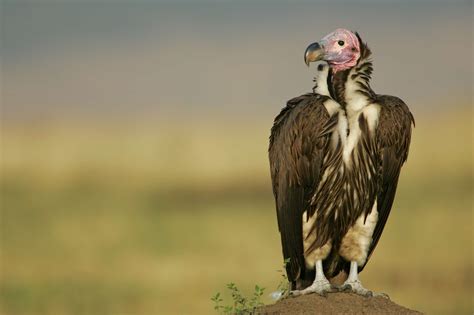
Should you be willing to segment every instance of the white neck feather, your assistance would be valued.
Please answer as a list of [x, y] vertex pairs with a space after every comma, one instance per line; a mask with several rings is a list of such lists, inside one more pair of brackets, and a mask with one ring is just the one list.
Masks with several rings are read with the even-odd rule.
[[326, 76], [320, 75], [319, 74], [316, 78], [316, 87], [314, 91], [314, 92], [319, 94], [321, 95], [330, 96], [330, 95], [327, 83], [327, 74], [326, 72]]
[[364, 108], [370, 104], [368, 97], [359, 91], [360, 87], [358, 83], [363, 81], [358, 77], [352, 80], [352, 76], [356, 73], [354, 66], [351, 70], [348, 76], [347, 80], [345, 84], [345, 94], [346, 110], [349, 117], [350, 117], [359, 112]]

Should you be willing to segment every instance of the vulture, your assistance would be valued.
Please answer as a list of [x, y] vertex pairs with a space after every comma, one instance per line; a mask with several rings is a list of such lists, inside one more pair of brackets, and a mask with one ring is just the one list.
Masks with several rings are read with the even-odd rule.
[[[414, 119], [406, 104], [400, 99], [393, 96], [376, 94], [369, 85], [373, 68], [370, 50], [358, 34], [345, 29], [338, 29], [308, 46], [304, 55], [305, 63], [319, 62], [313, 92], [291, 99], [275, 119], [271, 131], [269, 149], [270, 169], [283, 255], [286, 262], [286, 271], [293, 295], [315, 293], [323, 295], [337, 289], [347, 291], [366, 296], [373, 296], [372, 292], [363, 287], [358, 276], [367, 263], [379, 240], [393, 204], [401, 167], [407, 159]], [[329, 280], [342, 272], [348, 275], [342, 286], [334, 287]]]

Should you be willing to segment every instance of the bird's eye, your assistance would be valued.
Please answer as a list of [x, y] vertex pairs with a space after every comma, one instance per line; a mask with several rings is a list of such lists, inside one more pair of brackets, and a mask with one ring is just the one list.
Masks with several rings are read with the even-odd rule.
[[338, 43], [341, 47], [342, 46], [344, 45], [344, 41], [340, 40], [339, 39]]
[[324, 65], [323, 64], [319, 64], [318, 67], [318, 71], [323, 71], [324, 69]]

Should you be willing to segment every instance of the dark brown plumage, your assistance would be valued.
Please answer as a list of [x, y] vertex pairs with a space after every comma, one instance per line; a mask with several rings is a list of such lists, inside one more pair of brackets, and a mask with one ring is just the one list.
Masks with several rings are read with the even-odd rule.
[[[377, 182], [377, 210], [379, 213], [379, 218], [372, 237], [372, 243], [370, 247], [367, 260], [369, 259], [379, 240], [393, 204], [401, 168], [406, 161], [408, 156], [411, 139], [411, 126], [416, 124], [414, 118], [407, 106], [402, 100], [396, 97], [387, 95], [377, 95], [376, 102], [382, 106], [379, 118], [379, 126], [377, 130], [376, 140], [377, 148], [376, 154], [378, 163]], [[364, 265], [359, 269], [363, 270]]]
[[[327, 79], [330, 97], [312, 93], [292, 99], [275, 119], [270, 138], [269, 155], [272, 181], [284, 259], [290, 258], [287, 268], [287, 274], [293, 289], [303, 289], [314, 280], [314, 269], [309, 268], [305, 259], [309, 253], [330, 244], [330, 251], [322, 260], [325, 277], [332, 278], [342, 271], [349, 273], [350, 261], [343, 252], [344, 247], [351, 246], [344, 243], [344, 238], [360, 218], [367, 220], [374, 208], [376, 202], [378, 215], [368, 249], [364, 249], [364, 257], [357, 266], [359, 271], [363, 269], [378, 243], [393, 204], [401, 168], [408, 155], [411, 136], [411, 129], [414, 119], [405, 103], [397, 97], [376, 94], [369, 85], [373, 69], [370, 50], [356, 33], [360, 46], [360, 58], [353, 68], [328, 74]], [[356, 93], [359, 98], [364, 96], [368, 106], [373, 104], [371, 113], [362, 114], [363, 110], [351, 103], [354, 96], [347, 93]], [[337, 111], [330, 115], [324, 103], [333, 100], [338, 103], [342, 112], [340, 117]], [[304, 239], [303, 226], [303, 215], [306, 211], [306, 223], [311, 219], [310, 232]], [[351, 132], [359, 132], [352, 149], [348, 144]], [[354, 86], [350, 92], [346, 91], [349, 79]], [[349, 156], [344, 157], [346, 146], [350, 147]], [[314, 239], [310, 239], [311, 232], [315, 235]], [[342, 121], [349, 122], [346, 128]]]
[[[346, 169], [345, 179], [351, 189], [344, 194], [343, 208], [343, 217], [348, 221], [341, 224], [346, 227], [344, 234], [354, 223], [361, 214], [369, 215], [376, 200], [377, 202], [378, 220], [373, 234], [366, 261], [363, 266], [359, 266], [359, 271], [363, 270], [375, 248], [379, 240], [393, 204], [401, 167], [407, 159], [411, 137], [411, 125], [415, 123], [414, 118], [407, 106], [402, 100], [396, 97], [387, 95], [377, 95], [371, 88], [369, 84], [373, 70], [373, 66], [370, 60], [371, 51], [356, 32], [360, 42], [361, 56], [355, 68], [355, 73], [350, 76], [352, 80], [358, 79], [358, 92], [366, 96], [369, 102], [380, 105], [380, 111], [378, 123], [375, 135], [371, 135], [367, 126], [367, 122], [363, 116], [359, 116], [359, 126], [361, 130], [361, 137], [353, 154], [359, 166], [363, 166], [351, 171]], [[337, 73], [331, 77], [331, 95], [342, 107], [346, 109], [346, 84], [351, 68]], [[349, 267], [349, 262], [344, 260], [338, 255], [334, 253], [325, 262], [325, 271], [328, 277], [336, 276], [343, 269], [348, 273]], [[333, 252], [337, 252], [338, 248], [333, 248]], [[357, 197], [353, 198], [354, 192]]]
[[[289, 280], [306, 279], [313, 281], [314, 275], [311, 271], [307, 272], [304, 261], [302, 218], [304, 211], [309, 210], [312, 216], [320, 200], [312, 200], [318, 190], [322, 175], [329, 162], [333, 161], [340, 150], [330, 150], [331, 133], [337, 124], [337, 115], [330, 116], [323, 103], [330, 97], [309, 93], [288, 101], [287, 105], [275, 119], [271, 132], [269, 150], [270, 166], [274, 193], [276, 204], [279, 230], [281, 235], [284, 259], [291, 259], [287, 265], [287, 272]], [[321, 188], [324, 192], [316, 195], [323, 197], [330, 195], [328, 188]]]

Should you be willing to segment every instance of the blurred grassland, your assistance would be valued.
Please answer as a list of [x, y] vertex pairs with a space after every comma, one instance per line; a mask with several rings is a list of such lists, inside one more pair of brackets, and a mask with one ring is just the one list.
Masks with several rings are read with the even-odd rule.
[[[2, 132], [1, 240], [0, 313], [5, 315], [48, 314], [212, 314], [211, 294], [224, 290], [226, 282], [235, 282], [245, 292], [250, 292], [255, 284], [267, 287], [266, 294], [275, 290], [280, 280], [281, 253], [266, 154], [270, 120], [242, 127], [232, 123], [141, 124], [101, 125], [90, 124], [4, 125]], [[368, 288], [388, 293], [394, 301], [430, 314], [465, 314], [473, 312], [472, 173], [472, 112], [468, 109], [461, 109], [448, 115], [418, 115], [409, 160], [403, 171], [394, 208], [380, 243], [361, 278]]]

